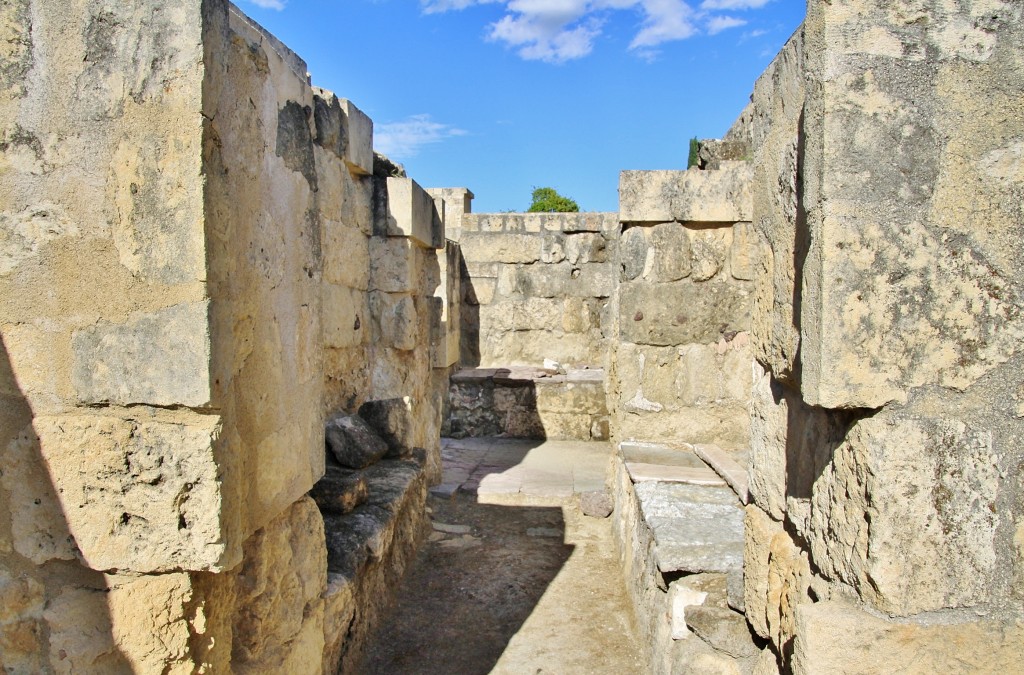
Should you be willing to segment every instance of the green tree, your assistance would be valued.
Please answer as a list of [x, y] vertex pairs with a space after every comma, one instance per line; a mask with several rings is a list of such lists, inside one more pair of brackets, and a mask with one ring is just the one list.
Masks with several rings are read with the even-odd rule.
[[689, 151], [687, 167], [688, 169], [698, 165], [699, 159], [699, 155], [700, 143], [698, 137], [693, 137], [689, 142]]
[[543, 187], [539, 188], [535, 188], [532, 193], [532, 202], [527, 212], [579, 212], [579, 206], [575, 201], [567, 197], [560, 195], [555, 189], [548, 187]]

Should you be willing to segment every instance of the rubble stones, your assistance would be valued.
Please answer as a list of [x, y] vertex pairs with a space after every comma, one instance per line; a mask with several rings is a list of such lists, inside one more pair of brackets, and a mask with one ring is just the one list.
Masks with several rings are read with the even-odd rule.
[[352, 469], [362, 469], [376, 462], [387, 454], [389, 446], [365, 420], [358, 415], [341, 415], [330, 419], [325, 426], [325, 438], [327, 446], [335, 460], [344, 467]]
[[365, 402], [359, 409], [359, 414], [366, 422], [385, 442], [388, 448], [387, 457], [410, 457], [413, 449], [411, 434], [413, 429], [412, 404], [408, 397], [370, 401]]
[[606, 518], [612, 513], [614, 504], [610, 494], [606, 491], [589, 491], [581, 493], [580, 498], [580, 508], [583, 514], [588, 516], [600, 518]]
[[368, 484], [365, 477], [361, 473], [328, 465], [325, 475], [313, 486], [310, 495], [320, 509], [322, 513], [343, 514], [349, 513], [361, 504], [367, 501], [368, 495]]

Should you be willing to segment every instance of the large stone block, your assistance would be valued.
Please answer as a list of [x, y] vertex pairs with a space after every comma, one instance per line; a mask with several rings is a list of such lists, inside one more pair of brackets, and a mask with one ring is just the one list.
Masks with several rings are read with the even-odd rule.
[[686, 171], [624, 171], [620, 173], [619, 191], [620, 199], [620, 217], [623, 222], [709, 222], [730, 223], [752, 220], [751, 197], [751, 180], [754, 170], [749, 162], [723, 162], [720, 169], [709, 171], [694, 169]]
[[648, 284], [636, 282], [622, 284], [620, 291], [620, 333], [622, 340], [638, 344], [669, 345], [717, 342], [724, 333], [749, 330], [751, 290], [735, 282], [719, 281], [708, 283], [694, 283], [688, 280], [668, 284]]
[[374, 338], [385, 346], [407, 351], [415, 349], [420, 338], [426, 339], [430, 336], [420, 336], [418, 332], [418, 318], [415, 301], [411, 295], [372, 292], [369, 299], [370, 311], [376, 327]]
[[[648, 237], [651, 259], [650, 273], [646, 277], [650, 282], [668, 282], [677, 281], [690, 275], [692, 267], [690, 237], [686, 229], [680, 223], [662, 223], [651, 228]], [[628, 264], [632, 270], [637, 266], [637, 262], [631, 260]], [[631, 244], [639, 251], [639, 242]], [[646, 262], [639, 266], [645, 270]]]
[[370, 261], [370, 290], [377, 290], [392, 293], [410, 292], [416, 290], [419, 277], [419, 257], [415, 255], [416, 249], [409, 238], [372, 236], [369, 241]]
[[300, 500], [248, 539], [244, 547], [244, 563], [235, 574], [236, 593], [233, 617], [232, 667], [234, 671], [245, 673], [307, 673], [320, 672], [325, 641], [324, 630], [324, 601], [322, 594], [327, 585], [327, 554], [323, 520], [314, 502], [307, 497]]
[[343, 348], [356, 346], [368, 340], [364, 325], [367, 319], [366, 294], [362, 291], [326, 283], [321, 286], [322, 298], [322, 326], [324, 346], [328, 348]]
[[409, 237], [421, 247], [439, 249], [444, 247], [444, 224], [431, 196], [411, 178], [386, 177], [387, 199], [387, 213], [383, 214], [385, 222], [376, 224], [375, 233], [381, 235]]
[[125, 324], [102, 322], [76, 332], [73, 337], [74, 363], [73, 379], [79, 400], [85, 403], [147, 404], [163, 406], [180, 405], [200, 408], [210, 402], [210, 361], [211, 355], [208, 301], [170, 306], [159, 311], [135, 315]]
[[330, 151], [343, 161], [352, 173], [360, 175], [371, 175], [373, 171], [373, 152], [372, 147], [373, 125], [372, 120], [347, 99], [340, 99], [332, 93], [326, 90], [314, 88], [314, 119], [316, 127], [316, 143]]
[[43, 672], [43, 658], [45, 654], [43, 623], [42, 619], [45, 602], [45, 589], [42, 584], [28, 576], [12, 577], [6, 570], [0, 570], [0, 652], [3, 656], [0, 664], [10, 672], [21, 672], [28, 673]]
[[368, 237], [358, 228], [347, 222], [327, 220], [323, 224], [323, 238], [322, 242], [323, 258], [323, 278], [326, 282], [366, 291], [369, 285], [370, 262]]
[[1024, 312], [1018, 266], [1019, 202], [990, 158], [1001, 157], [1024, 136], [1024, 121], [1019, 114], [1020, 61], [1024, 56], [1024, 31], [1018, 10], [995, 4], [983, 20], [980, 5], [948, 7], [927, 2], [913, 11], [897, 11], [875, 0], [860, 0], [841, 7], [818, 5], [808, 15], [808, 76], [817, 86], [809, 88], [804, 118], [807, 177], [803, 195], [810, 237], [803, 277], [800, 347], [804, 398], [810, 403], [827, 407], [879, 407], [891, 401], [906, 401], [911, 388], [930, 384], [965, 389], [1018, 352], [1024, 335]]
[[1020, 646], [1024, 643], [1024, 626], [1019, 622], [1001, 622], [990, 619], [978, 619], [966, 622], [902, 622], [890, 621], [838, 601], [802, 605], [796, 612], [796, 637], [793, 658], [793, 672], [800, 675], [841, 673], [851, 675], [865, 675], [890, 672], [923, 675], [940, 672], [1009, 673], [1020, 669]]
[[475, 232], [464, 233], [460, 244], [467, 262], [533, 263], [540, 260], [542, 238], [531, 234], [519, 234]]
[[973, 427], [953, 418], [927, 418], [898, 413], [881, 413], [854, 423], [813, 486], [808, 537], [814, 563], [823, 575], [849, 584], [871, 605], [890, 614], [907, 615], [944, 608], [977, 606], [991, 600], [991, 580], [999, 565], [994, 538], [1000, 519], [997, 501], [1001, 480], [990, 431]]
[[215, 416], [192, 415], [180, 423], [126, 420], [103, 416], [72, 415], [36, 418], [33, 427], [8, 448], [5, 483], [33, 479], [32, 468], [44, 462], [59, 502], [48, 521], [36, 510], [21, 512], [15, 522], [15, 546], [30, 558], [67, 557], [59, 546], [48, 555], [38, 547], [43, 533], [52, 532], [51, 538], [61, 542], [68, 532], [73, 538], [64, 550], [73, 553], [75, 543], [84, 562], [93, 569], [141, 572], [163, 572], [173, 570], [218, 570], [225, 550], [220, 471], [213, 452], [220, 419]]

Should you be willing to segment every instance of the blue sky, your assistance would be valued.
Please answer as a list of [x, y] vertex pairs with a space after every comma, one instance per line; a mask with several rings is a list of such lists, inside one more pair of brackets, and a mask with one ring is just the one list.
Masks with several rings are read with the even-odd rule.
[[754, 81], [803, 19], [805, 0], [236, 0], [240, 7], [306, 59], [314, 83], [350, 100], [375, 120], [375, 147], [403, 165], [423, 187], [468, 187], [475, 193], [474, 212], [526, 210], [533, 187], [549, 186], [576, 200], [584, 211], [617, 211], [618, 172], [627, 169], [685, 169], [689, 137], [721, 137], [747, 103]]

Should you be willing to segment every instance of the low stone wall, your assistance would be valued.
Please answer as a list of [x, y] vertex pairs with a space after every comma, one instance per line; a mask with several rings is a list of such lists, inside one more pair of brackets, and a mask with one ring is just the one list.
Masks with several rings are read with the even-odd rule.
[[611, 299], [615, 291], [618, 230], [618, 214], [605, 213], [531, 214], [471, 214], [464, 217], [460, 241], [464, 262], [462, 324], [462, 365], [483, 367], [542, 366], [547, 359], [569, 367], [606, 368], [609, 346], [614, 338]]
[[445, 435], [452, 438], [501, 436], [514, 438], [607, 440], [609, 436], [609, 421], [604, 384], [604, 370], [570, 370], [564, 373], [532, 368], [466, 369], [453, 373], [449, 395], [450, 407], [444, 430]]

